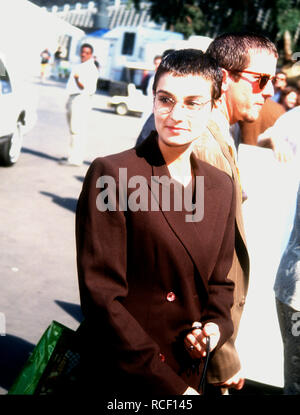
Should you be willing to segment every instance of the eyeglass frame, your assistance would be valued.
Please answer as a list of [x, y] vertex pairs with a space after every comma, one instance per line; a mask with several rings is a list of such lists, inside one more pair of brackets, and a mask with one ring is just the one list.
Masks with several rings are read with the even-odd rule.
[[[187, 108], [187, 105], [183, 103], [181, 103], [181, 107], [184, 108], [185, 111], [190, 111], [190, 113], [196, 114], [203, 109], [205, 105], [206, 105], [210, 102], [212, 102], [212, 99], [202, 103], [196, 103], [198, 107], [194, 109]], [[173, 101], [173, 102], [170, 109], [166, 111], [161, 112], [162, 109], [164, 109], [166, 110], [166, 108], [157, 109], [161, 114], [170, 114], [174, 109], [174, 107], [181, 101], [176, 101], [171, 97], [164, 95], [164, 97], [168, 99]], [[156, 98], [157, 98], [159, 94], [155, 94], [154, 97], [154, 108], [156, 105]]]
[[[274, 82], [276, 75], [273, 76], [269, 74], [262, 73], [250, 71], [244, 70], [228, 70], [231, 72], [246, 73], [255, 75], [259, 75], [260, 78], [255, 81], [258, 81], [259, 87], [261, 91], [265, 88], [269, 81]], [[268, 78], [263, 86], [261, 86], [262, 78]]]

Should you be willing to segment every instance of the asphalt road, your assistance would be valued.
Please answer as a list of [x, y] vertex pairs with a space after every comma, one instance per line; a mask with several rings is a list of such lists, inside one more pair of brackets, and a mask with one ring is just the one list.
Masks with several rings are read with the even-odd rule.
[[87, 143], [86, 160], [82, 167], [71, 167], [58, 165], [58, 159], [65, 155], [69, 137], [65, 114], [65, 84], [48, 80], [42, 85], [36, 79], [32, 83], [32, 92], [38, 94], [38, 120], [33, 129], [26, 134], [21, 158], [15, 166], [8, 168], [0, 167], [0, 279], [1, 283], [0, 306], [0, 334], [6, 334], [0, 336], [0, 394], [5, 394], [36, 343], [52, 320], [56, 320], [76, 330], [81, 318], [75, 256], [74, 222], [76, 205], [84, 177], [91, 161], [96, 157], [118, 152], [133, 146], [141, 125], [141, 118], [134, 116], [119, 116], [106, 109], [106, 97], [98, 94], [94, 98]]

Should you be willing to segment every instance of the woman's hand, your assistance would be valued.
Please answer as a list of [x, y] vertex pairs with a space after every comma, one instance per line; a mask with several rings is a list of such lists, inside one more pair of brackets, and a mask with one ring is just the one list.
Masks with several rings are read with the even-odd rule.
[[210, 322], [205, 324], [205, 325], [202, 329], [202, 324], [199, 322], [194, 322], [192, 326], [196, 328], [185, 336], [184, 340], [185, 346], [187, 350], [192, 358], [201, 358], [206, 356], [206, 345], [207, 341], [206, 337], [210, 337], [210, 351], [212, 351], [216, 346], [220, 338], [220, 333], [218, 325], [215, 323]]

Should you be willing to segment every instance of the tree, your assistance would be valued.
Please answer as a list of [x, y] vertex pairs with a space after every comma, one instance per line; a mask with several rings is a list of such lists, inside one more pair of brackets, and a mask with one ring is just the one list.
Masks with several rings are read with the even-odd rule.
[[293, 42], [292, 37], [295, 33], [297, 29], [300, 19], [300, 12], [296, 4], [290, 0], [276, 0], [276, 21], [278, 29], [277, 38], [283, 38], [284, 62], [292, 62], [292, 56]]
[[[300, 12], [299, 8], [300, 0], [241, 0], [237, 2], [234, 0], [217, 0], [213, 1], [201, 0], [149, 0], [151, 17], [156, 21], [165, 21], [168, 29], [180, 31], [186, 36], [193, 34], [204, 35], [214, 37], [224, 32], [249, 30], [261, 33], [267, 36], [285, 50], [285, 58], [290, 60], [293, 44], [292, 40], [296, 32], [300, 19]], [[132, 0], [137, 8], [143, 0]]]
[[174, 30], [177, 32], [183, 33], [185, 38], [187, 38], [192, 35], [199, 34], [204, 29], [205, 25], [203, 18], [204, 18], [203, 14], [201, 10], [198, 6], [194, 5], [184, 5], [183, 10], [182, 16], [177, 21], [174, 25]]
[[[187, 37], [193, 34], [199, 34], [204, 27], [204, 17], [197, 0], [163, 0], [165, 1], [158, 0], [154, 0], [149, 2], [151, 3], [150, 10], [151, 18], [158, 23], [165, 22], [168, 29], [171, 30], [183, 33], [185, 37]], [[133, 0], [135, 7], [139, 8], [141, 1], [139, 0]]]

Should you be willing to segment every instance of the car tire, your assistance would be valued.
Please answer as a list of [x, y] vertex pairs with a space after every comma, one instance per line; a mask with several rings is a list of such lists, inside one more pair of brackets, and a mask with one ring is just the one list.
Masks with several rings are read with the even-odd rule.
[[11, 166], [15, 164], [18, 160], [20, 156], [21, 151], [23, 142], [23, 124], [19, 119], [16, 124], [15, 131], [11, 135], [8, 140], [4, 143], [0, 149], [0, 154], [1, 164], [5, 166]]
[[127, 104], [121, 103], [117, 105], [116, 104], [115, 110], [118, 115], [122, 115], [123, 116], [127, 114], [128, 113], [128, 109], [126, 105]]

